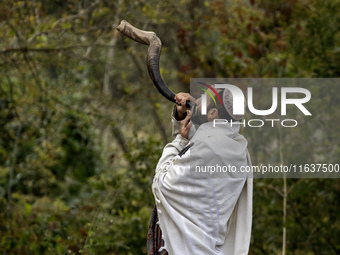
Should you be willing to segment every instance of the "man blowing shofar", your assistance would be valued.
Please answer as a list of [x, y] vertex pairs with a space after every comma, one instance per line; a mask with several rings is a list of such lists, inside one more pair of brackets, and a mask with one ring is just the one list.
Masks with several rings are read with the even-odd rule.
[[[200, 114], [201, 104], [201, 99], [190, 99], [196, 104], [190, 113], [185, 105], [190, 98], [189, 93], [180, 93], [175, 96], [175, 100], [179, 104], [174, 107], [172, 115], [173, 136], [174, 140], [165, 146], [163, 153], [157, 165], [152, 187], [156, 203], [150, 222], [148, 234], [148, 254], [195, 255], [232, 255], [248, 254], [251, 233], [252, 215], [252, 179], [248, 178], [247, 174], [239, 171], [242, 166], [251, 166], [251, 162], [247, 147], [247, 140], [239, 132], [240, 125], [236, 122], [241, 120], [242, 116], [232, 114], [232, 94], [227, 88], [218, 93], [224, 105], [215, 105], [212, 99], [207, 96], [207, 115]], [[197, 171], [197, 169], [209, 169], [209, 166], [232, 166], [237, 172], [217, 172]], [[214, 125], [213, 119], [223, 119], [228, 120], [228, 124], [220, 125]], [[192, 122], [200, 126], [196, 130]]]
[[[190, 95], [186, 93], [180, 93], [176, 95], [164, 84], [159, 68], [159, 61], [162, 45], [161, 41], [154, 32], [140, 30], [123, 20], [116, 29], [123, 34], [140, 43], [148, 45], [147, 65], [150, 77], [160, 93], [169, 100], [177, 103], [172, 115], [174, 141], [165, 146], [164, 150], [156, 169], [152, 190], [155, 197], [156, 205], [151, 217], [148, 233], [148, 254], [195, 255], [208, 255], [229, 254], [238, 255], [247, 254], [249, 249], [252, 215], [252, 179], [240, 171], [242, 167], [252, 166], [247, 147], [247, 140], [239, 132], [240, 125], [214, 125], [213, 119], [224, 119], [228, 121], [240, 121], [242, 116], [232, 114], [233, 110], [233, 100], [232, 93], [227, 89], [220, 91], [219, 96], [221, 105], [214, 105], [212, 98], [207, 98], [207, 116], [199, 113], [201, 103], [200, 99], [190, 102]], [[220, 166], [223, 170], [227, 166], [232, 166], [237, 172], [194, 172], [193, 169], [212, 169], [211, 166]], [[186, 110], [192, 106], [192, 114]], [[199, 126], [197, 130], [190, 120]]]

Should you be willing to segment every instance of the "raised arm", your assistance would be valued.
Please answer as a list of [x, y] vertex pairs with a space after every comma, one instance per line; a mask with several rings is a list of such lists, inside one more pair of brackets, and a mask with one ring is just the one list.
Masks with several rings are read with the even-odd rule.
[[171, 164], [172, 159], [176, 157], [181, 150], [187, 145], [192, 137], [196, 131], [195, 126], [191, 123], [190, 118], [190, 114], [186, 107], [186, 102], [191, 99], [189, 93], [180, 93], [175, 96], [176, 103], [179, 104], [175, 106], [172, 113], [172, 133], [174, 140], [170, 143], [169, 143], [164, 147], [162, 155], [156, 168], [156, 172], [159, 170], [164, 168]]

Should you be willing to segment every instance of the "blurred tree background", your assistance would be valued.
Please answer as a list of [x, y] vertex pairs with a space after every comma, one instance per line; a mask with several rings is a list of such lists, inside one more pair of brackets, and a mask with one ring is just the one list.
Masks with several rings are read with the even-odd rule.
[[[148, 46], [137, 44], [114, 30], [121, 20], [125, 19], [138, 28], [155, 31], [162, 41], [161, 74], [171, 90], [189, 92], [190, 77], [224, 77], [299, 78], [340, 77], [340, 2], [336, 0], [184, 0], [172, 1], [140, 0], [80, 0], [1, 0], [0, 5], [0, 243], [0, 254], [145, 254], [148, 221], [154, 202], [151, 187], [154, 170], [164, 145], [171, 140], [170, 116], [172, 105], [159, 95], [148, 76], [145, 61]], [[288, 254], [340, 254], [340, 227], [339, 220], [340, 182], [336, 179], [254, 179], [254, 208], [252, 240], [249, 254], [282, 254], [282, 248]], [[261, 131], [244, 129], [254, 164], [273, 162], [328, 163], [337, 162], [340, 156], [339, 117], [340, 91], [334, 88], [328, 93], [319, 91], [319, 102], [332, 102], [323, 106], [327, 115], [316, 115], [318, 126], [305, 123], [293, 132], [274, 128]], [[310, 105], [313, 112], [321, 111], [317, 106]], [[283, 245], [283, 226], [287, 234]]]

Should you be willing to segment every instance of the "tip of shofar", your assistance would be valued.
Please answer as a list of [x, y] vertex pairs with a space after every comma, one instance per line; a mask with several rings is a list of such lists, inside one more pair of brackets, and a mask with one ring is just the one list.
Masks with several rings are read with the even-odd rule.
[[124, 29], [126, 22], [127, 24], [129, 23], [125, 20], [122, 20], [118, 26], [115, 28], [119, 31], [122, 32]]
[[161, 47], [161, 42], [154, 32], [141, 30], [135, 27], [130, 24], [125, 20], [122, 20], [118, 26], [117, 25], [116, 29], [123, 34], [131, 39], [143, 44], [148, 45], [152, 44], [156, 46]]
[[154, 32], [141, 30], [129, 24], [126, 20], [122, 20], [116, 29], [124, 35], [135, 41], [149, 46], [147, 60], [147, 65], [149, 72], [150, 76], [160, 93], [168, 99], [173, 102], [175, 102], [174, 98], [175, 94], [170, 90], [166, 86], [161, 76], [159, 69], [159, 59], [160, 57], [162, 44], [161, 41]]

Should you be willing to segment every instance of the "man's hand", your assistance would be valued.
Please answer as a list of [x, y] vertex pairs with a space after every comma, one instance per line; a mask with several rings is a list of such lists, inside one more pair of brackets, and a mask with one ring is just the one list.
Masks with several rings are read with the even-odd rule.
[[177, 105], [176, 104], [177, 112], [176, 119], [179, 120], [183, 120], [186, 116], [187, 110], [186, 105], [186, 101], [188, 101], [191, 99], [193, 99], [190, 95], [189, 93], [185, 93], [181, 92], [177, 94], [176, 93], [175, 98]]
[[188, 139], [190, 129], [192, 124], [190, 120], [190, 113], [187, 109], [186, 116], [182, 121], [181, 121], [179, 133], [181, 136], [187, 139]]

